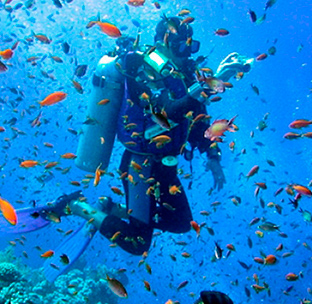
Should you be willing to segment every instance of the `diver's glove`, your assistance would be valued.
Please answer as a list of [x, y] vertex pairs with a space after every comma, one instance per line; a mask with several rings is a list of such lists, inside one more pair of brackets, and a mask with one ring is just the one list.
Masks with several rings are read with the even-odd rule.
[[65, 194], [59, 197], [53, 202], [48, 204], [47, 207], [39, 211], [39, 215], [45, 219], [55, 222], [60, 222], [60, 218], [67, 215], [71, 214], [70, 208], [68, 207], [71, 201], [76, 201], [79, 197], [83, 196], [81, 191], [76, 191], [68, 195], [66, 194]]
[[223, 81], [228, 81], [231, 77], [235, 76], [238, 72], [242, 72], [245, 73], [249, 72], [254, 62], [254, 58], [248, 58], [237, 53], [238, 52], [234, 52], [230, 54], [220, 63], [220, 64], [214, 76], [215, 77], [222, 80]]
[[221, 190], [226, 182], [225, 176], [221, 165], [219, 160], [215, 158], [208, 158], [206, 165], [205, 171], [209, 171], [209, 169], [212, 173], [214, 181], [214, 188], [217, 188], [219, 192], [219, 190]]

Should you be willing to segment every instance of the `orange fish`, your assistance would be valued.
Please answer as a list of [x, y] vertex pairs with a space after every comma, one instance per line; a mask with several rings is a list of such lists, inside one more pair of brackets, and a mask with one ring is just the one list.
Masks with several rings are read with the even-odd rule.
[[182, 16], [180, 17], [187, 15], [191, 13], [190, 10], [186, 9], [182, 9], [178, 14], [178, 16]]
[[302, 135], [297, 133], [291, 132], [287, 132], [283, 137], [290, 140], [300, 138], [301, 136]]
[[298, 129], [300, 129], [308, 126], [312, 124], [312, 121], [311, 120], [299, 119], [300, 120], [296, 120], [289, 124], [289, 128]]
[[224, 136], [224, 132], [228, 131], [233, 132], [236, 130], [233, 127], [233, 123], [235, 119], [238, 116], [234, 116], [233, 118], [229, 120], [223, 119], [219, 120], [215, 120], [209, 128], [205, 131], [204, 136], [204, 137], [209, 139], [212, 141], [218, 141], [218, 139], [221, 140], [221, 136]]
[[124, 194], [118, 187], [112, 186], [111, 189], [115, 194], [120, 195], [124, 195]]
[[258, 293], [262, 291], [266, 290], [266, 287], [258, 285], [259, 284], [254, 284], [251, 286], [256, 292], [257, 293]]
[[142, 170], [142, 166], [137, 163], [136, 162], [132, 160], [130, 164], [130, 168], [131, 166], [136, 172], [140, 172]]
[[248, 178], [256, 174], [259, 170], [259, 166], [258, 165], [254, 165], [256, 166], [253, 166], [246, 176]]
[[169, 189], [169, 193], [172, 195], [176, 195], [177, 193], [181, 193], [180, 186], [172, 185], [174, 186], [170, 186]]
[[75, 159], [77, 156], [75, 154], [71, 153], [66, 153], [62, 155], [61, 154], [61, 158], [66, 159]]
[[277, 261], [276, 257], [274, 255], [270, 254], [269, 256], [268, 254], [264, 260], [264, 264], [267, 265], [274, 265]]
[[5, 128], [1, 126], [0, 127], [0, 132], [4, 132], [5, 130]]
[[233, 141], [229, 143], [229, 147], [232, 152], [234, 151], [235, 146], [235, 142]]
[[254, 184], [256, 185], [262, 189], [264, 190], [267, 189], [267, 185], [266, 184], [262, 182], [259, 182]]
[[114, 234], [110, 239], [113, 243], [116, 239], [117, 241], [118, 236], [119, 237], [121, 233], [122, 232], [118, 231], [115, 233]]
[[53, 148], [54, 147], [53, 144], [46, 142], [42, 143], [45, 144], [43, 145], [49, 148]]
[[190, 222], [190, 223], [193, 229], [196, 231], [197, 237], [199, 237], [200, 233], [200, 227], [197, 222], [193, 221]]
[[121, 36], [121, 32], [120, 31], [116, 26], [112, 24], [107, 22], [103, 22], [97, 21], [97, 25], [100, 27], [101, 31], [108, 35], [109, 36], [115, 38], [117, 38]]
[[221, 93], [222, 93], [225, 91], [225, 87], [224, 82], [220, 79], [213, 77], [206, 77], [208, 78], [200, 79], [198, 80], [206, 82], [204, 88], [210, 89], [212, 94]]
[[303, 137], [312, 138], [312, 132], [308, 132], [301, 135]]
[[11, 49], [7, 49], [3, 51], [0, 51], [0, 55], [3, 59], [7, 60], [11, 58], [13, 55], [13, 51]]
[[229, 34], [229, 31], [225, 29], [221, 28], [219, 30], [218, 28], [215, 32], [215, 35], [221, 36], [225, 36]]
[[233, 244], [227, 244], [226, 246], [228, 250], [232, 251], [236, 251], [236, 250]]
[[299, 276], [293, 273], [288, 273], [285, 277], [287, 281], [295, 281], [299, 279]]
[[47, 106], [55, 104], [61, 101], [66, 98], [67, 94], [63, 92], [54, 92], [46, 97], [43, 101], [39, 102], [41, 106]]
[[312, 193], [311, 190], [304, 186], [296, 184], [291, 185], [291, 187], [296, 191], [302, 195], [305, 195], [310, 197], [311, 195], [312, 197]]
[[183, 252], [181, 253], [182, 257], [188, 258], [191, 257], [191, 256], [192, 255], [187, 252]]
[[49, 250], [44, 253], [40, 255], [42, 256], [40, 257], [47, 258], [52, 257], [54, 255], [54, 251], [53, 250]]
[[83, 94], [83, 89], [82, 85], [78, 82], [74, 80], [71, 80], [72, 83], [74, 87], [78, 93]]
[[146, 269], [149, 274], [152, 274], [152, 270], [150, 265], [146, 263], [145, 265]]
[[53, 59], [55, 62], [59, 63], [63, 63], [63, 60], [58, 56], [54, 56], [52, 55], [50, 56], [52, 60]]
[[222, 98], [220, 96], [216, 96], [212, 98], [211, 97], [210, 102], [217, 102], [221, 100]]
[[47, 169], [55, 167], [58, 163], [59, 162], [54, 161], [56, 162], [50, 162], [45, 165], [45, 169]]
[[193, 22], [194, 22], [195, 18], [193, 17], [186, 17], [185, 19], [181, 21], [180, 26], [184, 24], [189, 24]]
[[42, 34], [36, 34], [33, 32], [32, 31], [33, 36], [41, 42], [46, 44], [50, 44], [51, 42], [51, 41], [46, 35]]
[[149, 282], [144, 280], [143, 283], [144, 281], [144, 286], [147, 291], [151, 291], [151, 287]]
[[267, 54], [263, 53], [261, 54], [256, 57], [256, 61], [261, 61], [267, 58]]
[[98, 184], [99, 184], [101, 176], [102, 170], [100, 168], [102, 164], [102, 162], [96, 169], [95, 173], [94, 184], [93, 182], [95, 188]]
[[135, 7], [143, 6], [145, 2], [145, 0], [130, 0], [126, 3], [129, 5]]
[[223, 82], [223, 85], [227, 88], [233, 88], [233, 84], [229, 82]]
[[122, 284], [122, 283], [117, 280], [113, 278], [110, 278], [106, 273], [106, 281], [107, 279], [109, 289], [115, 294], [119, 297], [122, 298], [127, 298], [128, 296], [127, 292], [125, 288]]
[[40, 163], [37, 161], [30, 160], [27, 160], [23, 161], [20, 165], [20, 167], [27, 168], [34, 167], [38, 165]]
[[108, 99], [104, 99], [100, 101], [99, 100], [98, 105], [103, 105], [107, 104], [110, 100]]
[[156, 143], [156, 145], [157, 147], [157, 144], [162, 145], [163, 145], [172, 141], [172, 140], [169, 136], [165, 135], [159, 135], [157, 136], [152, 138], [149, 143]]
[[239, 72], [233, 77], [238, 80], [239, 80], [243, 78], [244, 74], [243, 72]]
[[6, 200], [0, 197], [0, 210], [5, 219], [11, 224], [14, 225], [16, 225], [18, 220], [17, 217], [15, 210], [11, 204]]
[[263, 264], [265, 263], [264, 259], [263, 259], [259, 257], [255, 257], [254, 260], [256, 263]]

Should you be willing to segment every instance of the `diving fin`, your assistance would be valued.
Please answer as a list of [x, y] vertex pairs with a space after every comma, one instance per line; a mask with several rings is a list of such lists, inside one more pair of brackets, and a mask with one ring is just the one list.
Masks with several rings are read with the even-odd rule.
[[15, 209], [18, 221], [16, 225], [12, 225], [2, 217], [0, 217], [0, 235], [3, 233], [9, 234], [20, 233], [25, 233], [40, 229], [50, 224], [54, 220], [60, 221], [60, 217], [66, 215], [64, 210], [70, 201], [78, 199], [82, 195], [81, 191], [76, 191], [68, 195], [63, 195], [57, 198], [54, 202], [41, 206], [36, 206], [32, 208]]
[[[46, 260], [44, 264], [44, 274], [47, 280], [51, 282], [55, 281], [58, 276], [62, 274], [77, 260], [87, 247], [90, 242], [97, 231], [97, 229], [91, 224], [87, 223], [83, 223], [69, 238], [67, 238], [55, 249], [53, 257]], [[60, 257], [66, 257], [65, 264], [63, 258]]]
[[51, 221], [40, 216], [39, 217], [40, 212], [47, 208], [47, 206], [43, 206], [36, 208], [25, 208], [16, 210], [16, 214], [18, 219], [18, 223], [16, 225], [12, 225], [2, 217], [0, 217], [0, 235], [5, 233], [6, 234], [25, 233], [40, 229], [50, 224]]

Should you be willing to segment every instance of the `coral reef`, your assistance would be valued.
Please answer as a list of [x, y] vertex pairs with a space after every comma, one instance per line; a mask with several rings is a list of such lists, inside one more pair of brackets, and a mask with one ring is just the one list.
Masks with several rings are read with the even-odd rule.
[[10, 283], [15, 282], [20, 279], [21, 275], [21, 274], [17, 268], [17, 266], [11, 263], [3, 262], [4, 263], [0, 263], [0, 283], [3, 282], [5, 282]]
[[43, 269], [32, 269], [22, 263], [21, 260], [15, 257], [12, 248], [8, 248], [0, 252], [0, 304], [59, 304], [63, 303], [80, 304], [90, 303], [95, 304], [114, 304], [118, 303], [118, 297], [110, 291], [105, 280], [106, 274], [119, 280], [125, 285], [128, 283], [128, 277], [124, 274], [108, 268], [104, 265], [98, 265], [96, 269], [85, 267], [86, 263], [80, 263], [80, 269], [74, 268], [66, 274], [59, 276], [55, 282], [51, 283], [46, 280], [43, 273]]
[[16, 262], [17, 259], [14, 254], [14, 250], [13, 247], [9, 246], [2, 251], [0, 251], [0, 263], [6, 262], [11, 263]]
[[25, 279], [15, 282], [6, 287], [0, 288], [0, 304], [59, 304], [63, 303], [80, 304], [90, 303], [99, 304], [113, 304], [118, 303], [118, 298], [107, 288], [107, 283], [104, 279], [103, 274], [106, 273], [120, 280], [125, 284], [128, 280], [125, 274], [120, 274], [108, 269], [103, 265], [99, 265], [96, 270], [86, 268], [82, 271], [77, 269], [72, 270], [68, 274], [60, 276], [53, 284], [45, 280], [43, 274], [42, 269], [38, 269], [31, 271], [26, 281]]

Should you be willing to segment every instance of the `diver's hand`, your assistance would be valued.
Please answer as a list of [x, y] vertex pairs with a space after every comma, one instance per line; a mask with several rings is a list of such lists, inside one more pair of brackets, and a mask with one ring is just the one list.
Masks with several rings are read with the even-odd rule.
[[218, 191], [221, 190], [226, 182], [225, 176], [220, 163], [217, 159], [208, 159], [206, 165], [205, 171], [207, 171], [211, 170], [213, 176], [214, 182], [214, 188], [217, 188]]
[[238, 73], [241, 72], [245, 73], [249, 72], [254, 62], [254, 58], [249, 58], [245, 56], [239, 55], [239, 54], [235, 52], [228, 55], [220, 64], [214, 76], [223, 81], [229, 81], [230, 78], [234, 76]]

